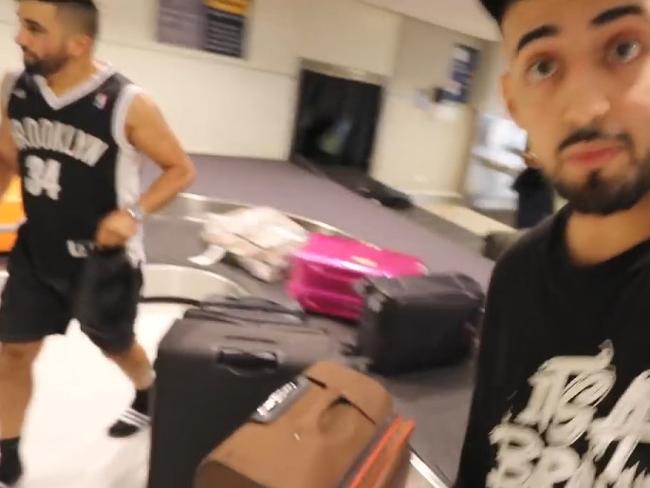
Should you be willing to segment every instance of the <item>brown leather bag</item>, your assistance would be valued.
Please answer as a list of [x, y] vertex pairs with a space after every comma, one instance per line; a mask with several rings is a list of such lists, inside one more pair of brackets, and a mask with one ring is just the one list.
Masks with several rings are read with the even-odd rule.
[[278, 390], [258, 410], [253, 418], [213, 451], [198, 468], [194, 488], [286, 488], [389, 487], [408, 459], [408, 441], [414, 425], [395, 416], [391, 398], [384, 388], [371, 378], [338, 364], [322, 362], [307, 370], [302, 377]]

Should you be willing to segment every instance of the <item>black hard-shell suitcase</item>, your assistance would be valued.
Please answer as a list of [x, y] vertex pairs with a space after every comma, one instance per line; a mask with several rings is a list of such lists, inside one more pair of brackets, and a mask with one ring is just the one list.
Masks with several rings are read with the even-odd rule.
[[481, 285], [466, 275], [449, 273], [424, 276], [396, 278], [369, 278], [358, 285], [365, 298], [365, 307], [360, 322], [358, 333], [357, 352], [370, 360], [369, 365], [372, 370], [385, 375], [405, 373], [453, 363], [463, 358], [469, 352], [475, 329], [481, 320], [485, 296]]
[[246, 421], [255, 410], [277, 389], [291, 380], [316, 361], [337, 358], [337, 343], [322, 331], [293, 325], [263, 324], [234, 325], [205, 320], [182, 319], [176, 322], [161, 342], [155, 364], [156, 374], [152, 428], [152, 445], [149, 472], [149, 488], [191, 488], [195, 470], [205, 456]]

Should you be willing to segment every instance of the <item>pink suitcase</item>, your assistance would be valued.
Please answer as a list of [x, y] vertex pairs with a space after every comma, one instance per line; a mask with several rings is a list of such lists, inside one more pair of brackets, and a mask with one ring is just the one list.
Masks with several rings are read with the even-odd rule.
[[331, 236], [314, 233], [310, 237], [306, 245], [293, 254], [288, 289], [290, 294], [307, 310], [321, 314], [355, 320], [359, 318], [363, 309], [363, 299], [354, 289], [355, 283], [367, 276], [392, 277], [422, 275], [429, 272], [421, 260], [412, 256], [381, 248], [348, 238]]

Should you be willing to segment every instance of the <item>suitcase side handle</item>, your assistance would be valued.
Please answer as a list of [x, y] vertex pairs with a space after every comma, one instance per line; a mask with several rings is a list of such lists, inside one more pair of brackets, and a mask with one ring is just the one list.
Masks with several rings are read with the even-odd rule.
[[339, 269], [335, 269], [319, 264], [309, 264], [306, 266], [308, 270], [324, 279], [339, 282], [347, 286], [352, 281], [359, 279], [359, 275], [360, 271], [355, 271], [354, 267], [356, 266], [351, 262], [346, 264], [354, 269], [345, 268]]
[[217, 351], [216, 360], [217, 364], [226, 368], [233, 374], [239, 376], [256, 376], [269, 373], [276, 371], [279, 365], [279, 360], [278, 356], [275, 352], [267, 351], [257, 351], [253, 352], [236, 349], [222, 349]]

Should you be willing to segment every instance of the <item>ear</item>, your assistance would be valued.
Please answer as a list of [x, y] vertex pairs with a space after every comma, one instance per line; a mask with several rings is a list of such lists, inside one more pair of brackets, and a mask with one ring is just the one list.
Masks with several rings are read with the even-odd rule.
[[92, 48], [93, 42], [89, 36], [85, 34], [75, 34], [69, 38], [68, 45], [69, 53], [74, 57], [79, 57], [84, 55], [89, 52]]

